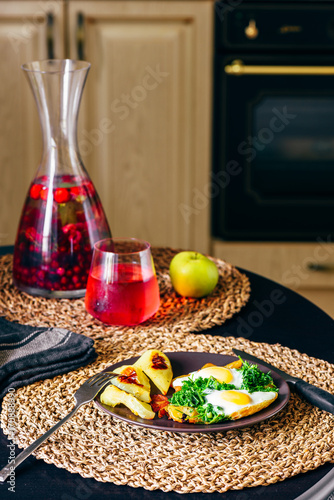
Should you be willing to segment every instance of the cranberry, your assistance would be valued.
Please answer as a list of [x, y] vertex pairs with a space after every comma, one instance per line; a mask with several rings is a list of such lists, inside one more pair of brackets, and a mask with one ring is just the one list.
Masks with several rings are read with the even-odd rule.
[[26, 239], [32, 243], [38, 243], [40, 239], [40, 237], [34, 227], [28, 227], [25, 232]]
[[44, 271], [40, 270], [39, 272], [38, 270], [37, 277], [40, 281], [43, 281], [45, 277], [45, 275]]
[[40, 184], [35, 184], [31, 187], [30, 192], [30, 197], [33, 199], [37, 200], [39, 198], [41, 190], [44, 187]]
[[61, 267], [59, 267], [56, 272], [58, 272], [56, 273], [60, 276], [64, 276], [65, 274], [65, 269]]
[[67, 237], [70, 237], [74, 234], [76, 229], [76, 225], [72, 223], [68, 224], [66, 224], [66, 225], [62, 227], [62, 231], [64, 235], [67, 235]]
[[77, 276], [73, 276], [72, 278], [72, 282], [75, 284], [77, 284], [79, 282], [79, 278]]
[[58, 268], [58, 262], [56, 260], [52, 260], [51, 263], [51, 267], [54, 269]]
[[65, 285], [69, 282], [68, 281], [66, 277], [62, 277], [60, 281], [60, 283], [63, 285]]
[[68, 189], [66, 188], [58, 188], [55, 190], [54, 197], [55, 201], [58, 203], [65, 203], [70, 200], [70, 193]]
[[47, 187], [43, 186], [40, 192], [40, 198], [43, 200], [47, 200], [48, 194], [49, 189]]
[[[74, 245], [79, 243], [82, 239], [82, 232], [86, 231], [85, 230], [85, 225], [81, 223], [76, 223], [78, 224], [69, 224], [65, 225], [62, 229], [64, 235], [67, 235], [68, 241], [69, 241]], [[78, 245], [75, 250], [80, 252], [80, 248]]]
[[76, 187], [72, 187], [70, 191], [72, 197], [75, 199], [79, 198], [78, 202], [79, 201], [83, 201], [83, 200], [86, 196], [84, 188], [81, 186], [74, 186]]
[[76, 215], [77, 217], [77, 221], [80, 223], [85, 223], [86, 221], [86, 216], [84, 212], [82, 211], [78, 211]]

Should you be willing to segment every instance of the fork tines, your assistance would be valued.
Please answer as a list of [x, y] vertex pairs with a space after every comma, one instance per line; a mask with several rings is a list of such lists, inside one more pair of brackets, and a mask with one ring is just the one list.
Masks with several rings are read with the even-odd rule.
[[108, 372], [103, 372], [105, 373], [99, 373], [91, 377], [91, 378], [88, 382], [89, 385], [91, 386], [95, 385], [99, 386], [103, 384], [108, 379], [112, 378], [115, 375], [108, 374]]

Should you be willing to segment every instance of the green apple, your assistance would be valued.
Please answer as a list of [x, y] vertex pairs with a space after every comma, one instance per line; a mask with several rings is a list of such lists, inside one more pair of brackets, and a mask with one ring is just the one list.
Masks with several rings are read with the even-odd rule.
[[207, 257], [195, 251], [182, 251], [175, 255], [171, 261], [169, 271], [172, 284], [176, 292], [183, 296], [198, 298], [203, 297], [211, 293], [216, 286], [219, 278], [219, 273], [217, 267], [214, 262]]

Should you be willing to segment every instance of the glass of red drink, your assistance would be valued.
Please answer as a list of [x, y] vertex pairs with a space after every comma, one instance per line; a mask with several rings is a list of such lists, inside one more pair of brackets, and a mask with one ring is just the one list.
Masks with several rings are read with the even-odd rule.
[[160, 304], [160, 294], [152, 256], [150, 244], [144, 241], [133, 238], [109, 238], [97, 242], [94, 246], [93, 256], [87, 284], [85, 300], [86, 310], [93, 316], [106, 324], [131, 326], [142, 323], [156, 313]]

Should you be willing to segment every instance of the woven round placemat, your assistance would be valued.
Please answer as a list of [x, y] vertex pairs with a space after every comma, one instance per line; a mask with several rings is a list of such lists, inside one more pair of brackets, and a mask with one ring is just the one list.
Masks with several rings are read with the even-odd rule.
[[[150, 490], [158, 489], [183, 493], [201, 492], [209, 493], [262, 485], [267, 485], [316, 468], [326, 462], [334, 462], [334, 416], [311, 406], [296, 395], [292, 395], [288, 405], [273, 418], [248, 428], [219, 433], [197, 434], [179, 434], [142, 428], [111, 417], [91, 403], [82, 407], [75, 416], [57, 431], [36, 453], [36, 457], [86, 477], [92, 477], [99, 481], [144, 488]], [[324, 389], [334, 392], [334, 366], [324, 361], [309, 357], [279, 345], [259, 344], [244, 339], [224, 338], [200, 334], [171, 333], [162, 337], [158, 333], [136, 332], [131, 335], [119, 337], [116, 342], [109, 339], [95, 341], [99, 356], [96, 362], [82, 369], [19, 389], [15, 393], [16, 440], [19, 447], [25, 448], [71, 410], [74, 405], [72, 395], [84, 379], [113, 363], [140, 354], [148, 348], [156, 348], [165, 351], [197, 351], [230, 354], [233, 347], [244, 349]], [[1, 425], [8, 435], [8, 405], [12, 400], [10, 394], [4, 398]]]
[[[208, 493], [275, 483], [302, 472], [314, 469], [326, 462], [334, 462], [334, 416], [314, 407], [293, 394], [288, 404], [281, 412], [270, 419], [247, 428], [225, 432], [202, 434], [178, 434], [139, 427], [109, 416], [91, 402], [80, 409], [77, 414], [53, 435], [35, 453], [36, 457], [86, 477], [92, 477], [99, 481], [144, 488], [150, 490], [158, 489], [183, 493], [201, 492]], [[267, 360], [275, 366], [333, 393], [334, 389], [334, 365], [276, 344], [256, 343], [246, 339], [189, 333], [190, 322], [179, 328], [171, 321], [173, 328], [151, 324], [150, 328], [140, 326], [132, 329], [112, 329], [91, 321], [80, 307], [81, 300], [54, 301], [33, 298], [12, 289], [9, 277], [11, 258], [0, 259], [0, 312], [8, 319], [14, 319], [22, 323], [56, 325], [61, 326], [94, 338], [98, 357], [93, 363], [76, 371], [18, 389], [14, 392], [16, 440], [19, 447], [25, 448], [69, 412], [74, 405], [73, 394], [85, 379], [112, 364], [140, 354], [151, 347], [167, 352], [184, 351], [232, 354], [233, 347], [245, 350]], [[13, 404], [12, 393], [4, 397], [1, 418], [1, 428], [9, 435], [9, 405]]]
[[162, 332], [169, 331], [198, 332], [223, 323], [237, 313], [248, 301], [250, 294], [250, 286], [249, 279], [232, 265], [220, 259], [212, 258], [219, 270], [219, 281], [214, 291], [208, 296], [201, 299], [186, 298], [178, 295], [173, 290], [169, 274], [169, 267], [171, 259], [179, 250], [168, 248], [151, 248], [156, 269], [160, 292], [161, 302], [158, 312], [146, 322], [136, 327], [128, 327], [106, 326], [85, 312], [84, 299], [69, 300], [49, 299], [38, 297], [34, 297], [21, 292], [12, 285], [12, 256], [8, 255], [0, 258], [0, 314], [5, 314], [8, 319], [34, 325], [37, 317], [39, 326], [48, 326], [51, 321], [59, 327], [66, 327], [68, 315], [71, 315], [72, 323], [80, 330], [90, 328], [90, 336], [95, 339], [112, 335], [116, 332], [130, 332], [137, 329]]

